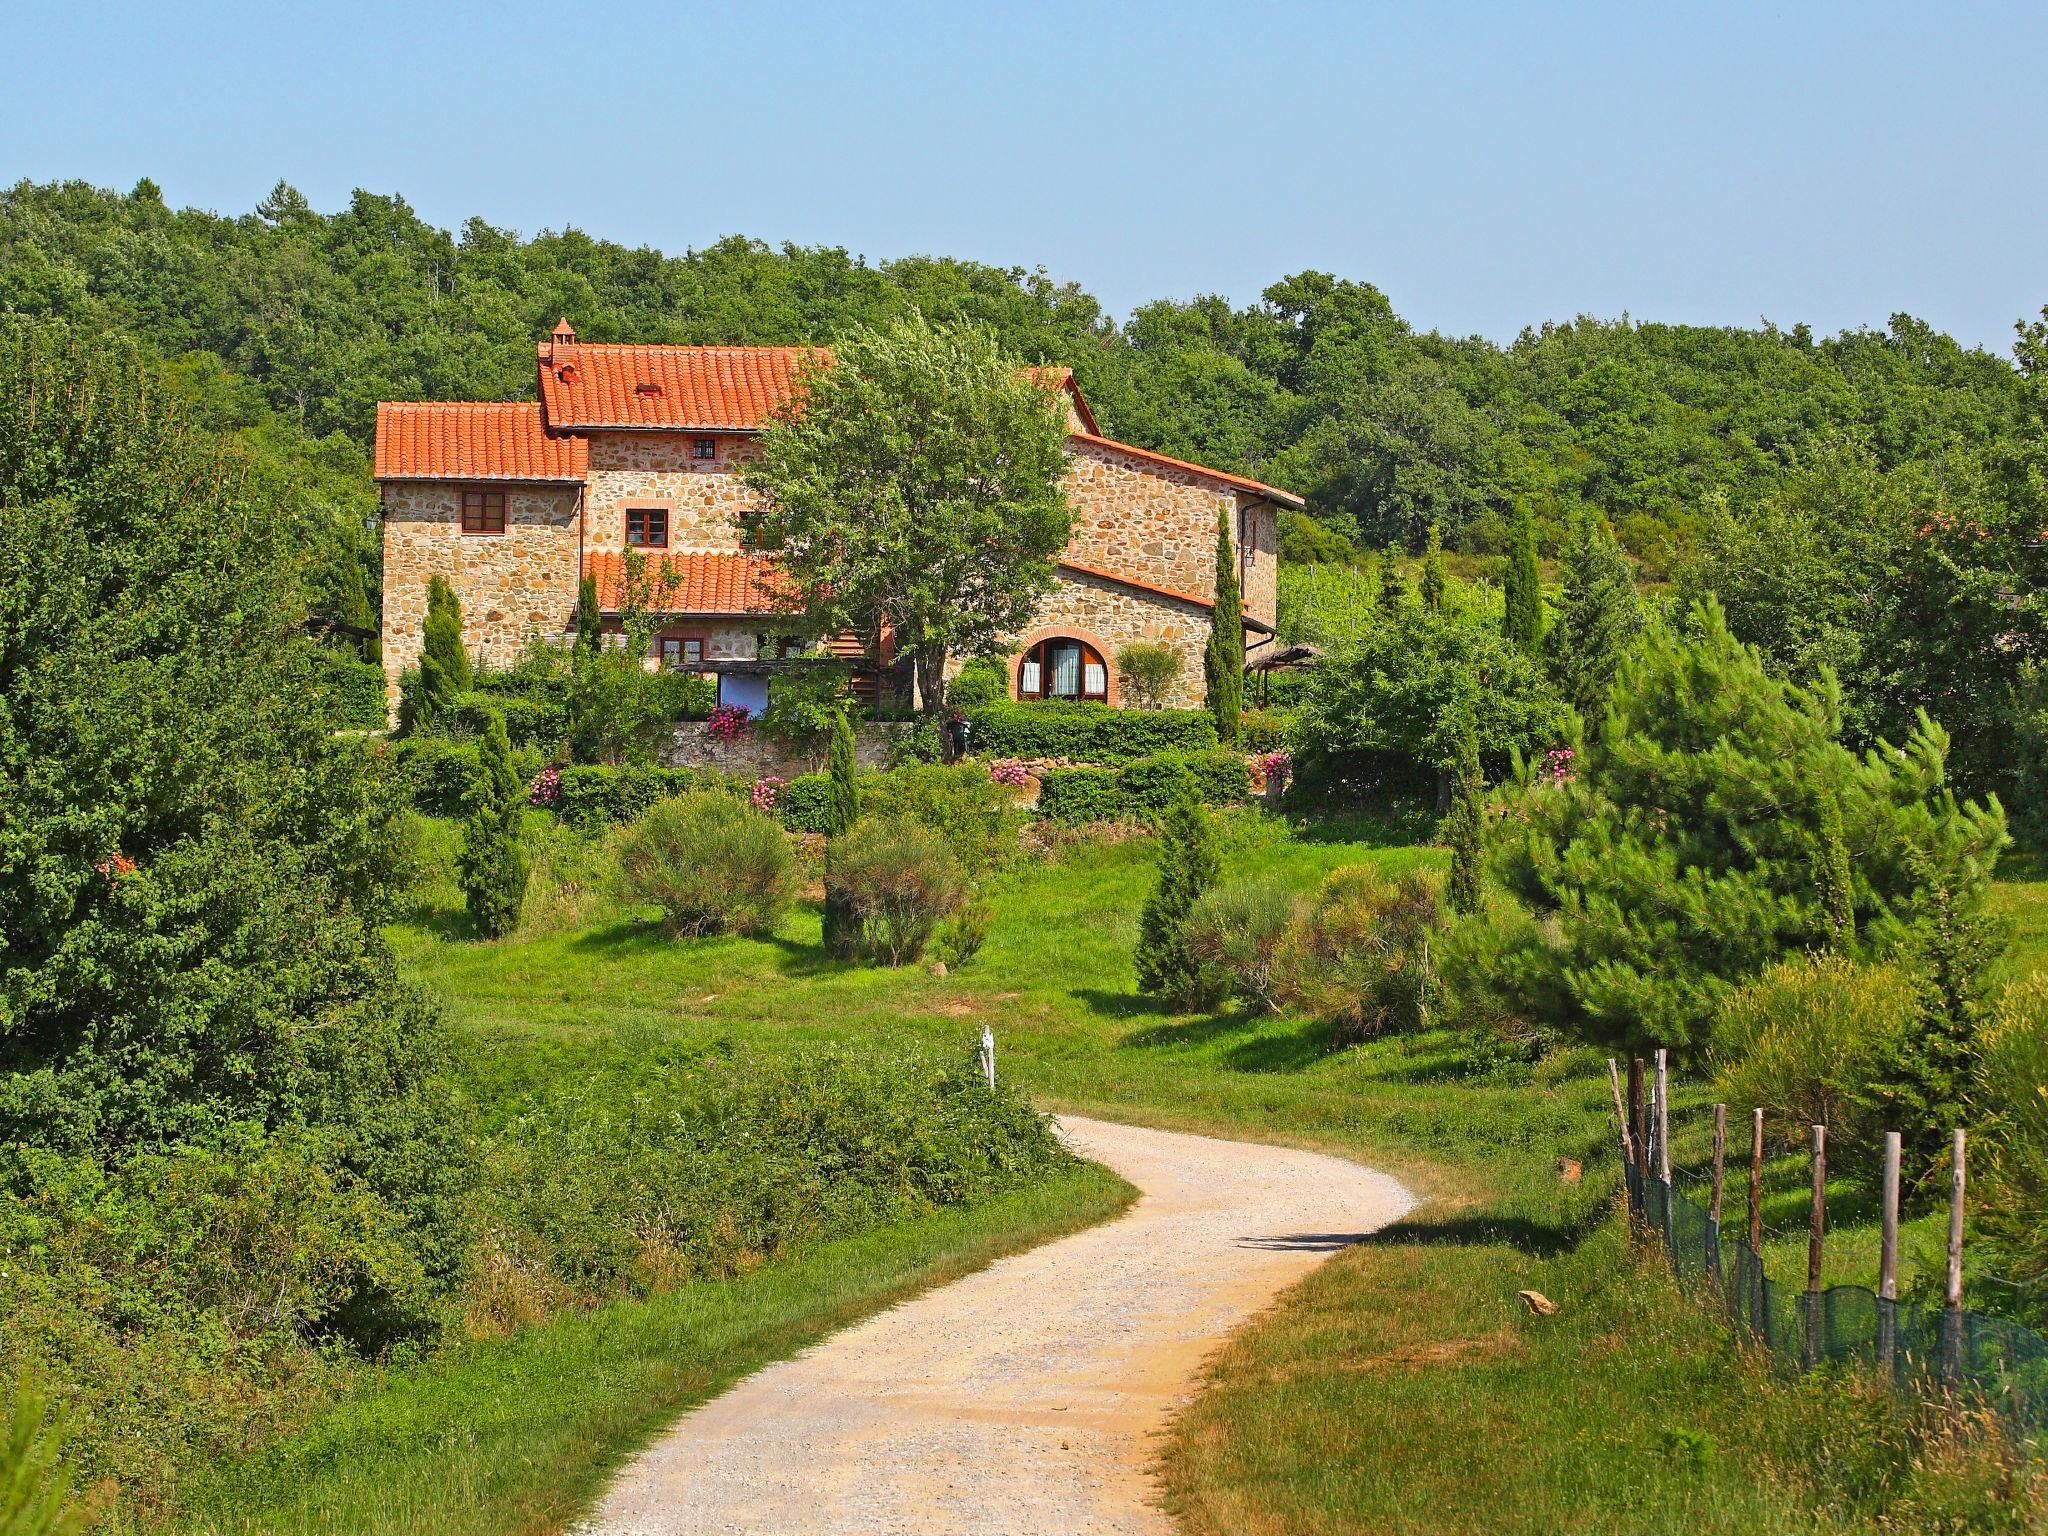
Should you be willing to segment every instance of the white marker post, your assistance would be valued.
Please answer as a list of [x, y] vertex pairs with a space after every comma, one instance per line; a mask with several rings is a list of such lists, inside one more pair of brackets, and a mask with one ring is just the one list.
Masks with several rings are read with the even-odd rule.
[[985, 1023], [983, 1028], [979, 1050], [980, 1062], [990, 1090], [994, 1091], [996, 1084], [995, 1053], [995, 1042], [991, 1026]]

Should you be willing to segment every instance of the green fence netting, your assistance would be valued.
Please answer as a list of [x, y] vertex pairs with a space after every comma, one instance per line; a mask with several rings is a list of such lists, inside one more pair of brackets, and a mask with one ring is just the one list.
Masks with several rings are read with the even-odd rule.
[[2010, 1320], [1969, 1309], [1951, 1309], [1882, 1298], [1866, 1286], [1838, 1285], [1814, 1293], [1781, 1285], [1770, 1278], [1757, 1251], [1741, 1235], [1721, 1232], [1705, 1207], [1653, 1174], [1629, 1165], [1624, 1171], [1630, 1209], [1663, 1247], [1680, 1285], [1726, 1313], [1735, 1329], [1791, 1368], [1808, 1370], [1832, 1362], [1888, 1375], [1904, 1389], [1954, 1392], [1983, 1402], [2023, 1437], [2048, 1431], [2048, 1339]]

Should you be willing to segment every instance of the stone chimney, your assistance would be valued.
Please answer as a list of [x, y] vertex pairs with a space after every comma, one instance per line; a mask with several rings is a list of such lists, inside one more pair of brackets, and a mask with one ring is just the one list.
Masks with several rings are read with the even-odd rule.
[[576, 340], [576, 333], [564, 315], [558, 322], [551, 333], [548, 358], [552, 366], [556, 360], [556, 349], [573, 345]]

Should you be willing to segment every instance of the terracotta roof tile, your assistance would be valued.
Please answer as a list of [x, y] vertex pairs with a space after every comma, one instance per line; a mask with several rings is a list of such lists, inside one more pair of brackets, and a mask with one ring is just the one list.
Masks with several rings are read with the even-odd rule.
[[[764, 554], [706, 551], [677, 551], [664, 556], [648, 555], [648, 578], [663, 578], [669, 584], [655, 602], [661, 612], [681, 614], [771, 615], [790, 611], [780, 599], [782, 589], [776, 579], [773, 558]], [[620, 612], [625, 565], [621, 551], [594, 551], [585, 556], [584, 573], [596, 578], [600, 610], [610, 613]]]
[[569, 432], [594, 428], [753, 431], [792, 393], [799, 370], [813, 361], [830, 359], [824, 349], [801, 347], [619, 345], [549, 342], [539, 346], [541, 398], [552, 428]]
[[530, 403], [380, 403], [378, 407], [373, 473], [377, 479], [554, 481], [581, 482], [587, 472], [587, 444], [583, 439], [550, 434], [545, 428], [539, 407]]

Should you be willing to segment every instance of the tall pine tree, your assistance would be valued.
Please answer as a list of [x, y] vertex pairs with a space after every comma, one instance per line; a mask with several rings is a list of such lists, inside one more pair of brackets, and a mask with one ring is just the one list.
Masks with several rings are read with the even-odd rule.
[[459, 865], [467, 910], [478, 932], [489, 939], [503, 936], [516, 926], [529, 879], [529, 865], [521, 834], [526, 797], [511, 760], [511, 749], [502, 717], [493, 712], [480, 744], [474, 808], [465, 826]]
[[1218, 508], [1214, 605], [1205, 660], [1208, 705], [1215, 718], [1218, 738], [1226, 748], [1238, 743], [1242, 723], [1245, 649], [1241, 591], [1237, 574], [1236, 557], [1228, 526], [1227, 513]]
[[1215, 1002], [1221, 994], [1219, 978], [1195, 956], [1187, 929], [1195, 903], [1215, 884], [1220, 872], [1220, 858], [1210, 814], [1190, 790], [1183, 790], [1168, 810], [1158, 840], [1158, 870], [1156, 887], [1141, 910], [1139, 942], [1135, 958], [1140, 989], [1179, 1007], [1192, 1008]]
[[1464, 915], [1479, 911], [1484, 901], [1484, 781], [1479, 759], [1476, 734], [1469, 718], [1461, 724], [1457, 740], [1450, 809], [1445, 821], [1444, 838], [1451, 848], [1452, 862], [1447, 894], [1452, 910]]
[[1519, 649], [1528, 654], [1534, 654], [1542, 640], [1543, 622], [1535, 522], [1526, 504], [1517, 504], [1510, 535], [1507, 567], [1504, 576], [1505, 608], [1502, 633]]
[[471, 685], [471, 664], [463, 644], [461, 602], [444, 577], [437, 574], [430, 578], [428, 604], [423, 629], [423, 647], [419, 665], [418, 714], [425, 723], [440, 718]]
[[853, 826], [858, 817], [856, 739], [846, 715], [842, 711], [835, 721], [828, 748], [829, 791], [826, 818], [825, 885], [822, 938], [826, 952], [835, 958], [850, 959], [856, 955], [860, 937], [860, 922], [837, 878], [836, 851], [839, 838]]
[[1604, 517], [1590, 509], [1576, 516], [1562, 561], [1562, 591], [1554, 621], [1543, 643], [1557, 691], [1578, 711], [1592, 734], [1600, 731], [1616, 671], [1642, 634], [1647, 620], [1636, 588], [1634, 568]]

